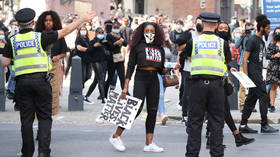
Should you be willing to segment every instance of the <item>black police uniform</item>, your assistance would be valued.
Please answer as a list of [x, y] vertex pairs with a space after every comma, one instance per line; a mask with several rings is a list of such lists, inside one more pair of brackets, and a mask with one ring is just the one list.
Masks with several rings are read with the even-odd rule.
[[[188, 138], [186, 157], [198, 157], [199, 155], [201, 144], [201, 133], [204, 116], [205, 112], [209, 113], [208, 114], [208, 118], [209, 128], [211, 133], [210, 140], [210, 153], [212, 157], [219, 157], [224, 155], [223, 140], [224, 115], [224, 106], [225, 101], [223, 81], [223, 77], [216, 76], [210, 75], [193, 75], [191, 79], [192, 79], [190, 97], [190, 109], [188, 129], [189, 134]], [[207, 13], [205, 12], [200, 14], [200, 16], [204, 22], [208, 22], [217, 23], [220, 18], [220, 16], [214, 13]], [[191, 57], [192, 51], [192, 39], [187, 44], [186, 52], [188, 57]], [[229, 61], [230, 52], [229, 48], [225, 42], [224, 47], [225, 60]], [[205, 34], [214, 34], [214, 32], [202, 32]]]
[[[39, 122], [38, 139], [39, 143], [38, 152], [40, 157], [49, 157], [50, 155], [51, 128], [52, 124], [52, 95], [50, 83], [47, 79], [47, 72], [42, 72], [38, 73], [24, 74], [16, 77], [16, 88], [15, 86], [16, 103], [19, 104], [20, 110], [21, 127], [22, 139], [22, 157], [33, 157], [34, 149], [33, 126], [34, 119], [36, 114]], [[35, 16], [35, 11], [29, 8], [25, 8], [20, 10], [16, 13], [15, 17], [21, 26], [26, 26], [31, 24]], [[57, 40], [59, 34], [55, 31], [51, 32], [41, 34], [41, 47], [45, 50], [46, 46], [53, 43]], [[7, 58], [13, 59], [12, 45], [9, 39], [6, 45], [3, 56]], [[27, 33], [34, 30], [30, 28], [31, 29], [23, 29], [18, 33], [22, 34]]]

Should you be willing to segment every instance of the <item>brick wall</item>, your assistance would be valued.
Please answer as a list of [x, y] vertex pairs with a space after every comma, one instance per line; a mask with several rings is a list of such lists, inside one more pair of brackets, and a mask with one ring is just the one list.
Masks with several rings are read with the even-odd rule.
[[[70, 3], [68, 2], [63, 5], [60, 2], [60, 0], [46, 0], [46, 9], [49, 10], [53, 10], [59, 13], [59, 15], [66, 15], [72, 13], [83, 12], [83, 10], [78, 11], [76, 10], [75, 9], [75, 2]], [[109, 12], [110, 14], [109, 8], [109, 4], [110, 0], [75, 0], [77, 1], [89, 3], [92, 5], [92, 9], [94, 12], [95, 10], [98, 16], [101, 11], [102, 11], [105, 13], [105, 17], [109, 17]]]
[[173, 16], [173, 10], [177, 9], [173, 7], [173, 1], [177, 1], [175, 0], [147, 0], [146, 3], [147, 3], [146, 6], [146, 12], [151, 15], [154, 15], [155, 13], [156, 8], [158, 8], [161, 14], [162, 12], [165, 15], [167, 15], [172, 18]]
[[195, 17], [199, 15], [200, 13], [205, 11], [210, 12], [215, 12], [216, 10], [216, 0], [206, 0], [206, 6], [208, 6], [204, 9], [201, 9], [200, 6], [200, 0], [173, 0], [173, 7], [174, 5], [173, 14], [173, 18], [183, 18], [187, 16], [188, 15], [192, 15]]

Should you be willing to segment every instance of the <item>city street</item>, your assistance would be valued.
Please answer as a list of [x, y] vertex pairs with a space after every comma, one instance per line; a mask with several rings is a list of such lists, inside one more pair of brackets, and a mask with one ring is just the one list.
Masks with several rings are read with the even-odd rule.
[[[69, 88], [70, 81], [68, 77], [64, 82], [63, 92], [61, 98], [61, 106], [60, 113], [53, 117], [53, 123], [51, 147], [52, 149], [52, 157], [62, 157], [67, 155], [67, 157], [92, 157], [96, 156], [109, 157], [113, 156], [116, 157], [176, 157], [184, 156], [187, 139], [184, 125], [178, 120], [182, 114], [177, 108], [178, 94], [178, 90], [173, 87], [166, 89], [166, 114], [171, 117], [166, 126], [157, 125], [155, 133], [155, 142], [159, 145], [165, 148], [165, 152], [160, 154], [154, 153], [147, 153], [143, 152], [145, 140], [145, 134], [144, 123], [146, 116], [145, 109], [136, 121], [134, 126], [130, 131], [126, 131], [122, 138], [127, 148], [126, 152], [117, 152], [111, 145], [108, 140], [116, 127], [111, 124], [97, 124], [94, 119], [100, 114], [102, 107], [100, 101], [96, 99], [99, 93], [97, 88], [90, 97], [95, 103], [92, 105], [84, 104], [84, 111], [69, 112], [67, 109]], [[260, 134], [248, 135], [246, 136], [256, 138], [256, 142], [250, 145], [239, 148], [235, 147], [234, 139], [229, 129], [225, 125], [224, 138], [224, 142], [227, 146], [225, 153], [225, 157], [253, 157], [275, 156], [279, 151], [280, 144], [279, 142], [280, 134], [268, 135]], [[7, 99], [5, 112], [0, 112], [0, 157], [14, 157], [19, 154], [21, 147], [21, 139], [19, 113], [13, 111], [13, 105], [11, 101]], [[205, 149], [205, 128], [202, 135], [201, 157], [205, 157], [210, 156], [209, 151]], [[269, 113], [269, 118], [273, 121], [279, 122], [280, 112], [278, 111], [275, 113]], [[260, 119], [259, 112], [252, 114], [250, 119], [252, 123], [257, 123]], [[239, 121], [241, 116], [239, 111], [232, 111], [235, 121]], [[250, 124], [253, 128], [258, 129], [260, 128], [259, 124]], [[92, 80], [91, 78], [86, 84], [85, 93]], [[130, 92], [132, 92], [133, 80], [130, 85]], [[280, 128], [278, 123], [275, 127]], [[117, 90], [120, 90], [118, 83]], [[276, 102], [279, 103], [279, 96]], [[35, 151], [34, 156], [37, 155]], [[36, 135], [36, 130], [34, 134]], [[37, 141], [36, 148], [37, 150]]]
[[[76, 124], [68, 125], [59, 124], [53, 126], [52, 133], [52, 140], [51, 144], [52, 152], [52, 157], [61, 157], [65, 156], [70, 157], [92, 157], [96, 156], [109, 157], [176, 157], [184, 156], [187, 138], [184, 125], [175, 122], [165, 126], [157, 125], [156, 128], [154, 141], [159, 145], [165, 148], [165, 152], [161, 153], [149, 153], [143, 152], [143, 148], [145, 140], [144, 122], [138, 121], [136, 125], [129, 131], [125, 132], [122, 138], [124, 143], [127, 147], [126, 152], [117, 152], [111, 145], [108, 140], [109, 137], [116, 127], [109, 125], [74, 125]], [[227, 127], [224, 132], [224, 142], [227, 146], [225, 153], [225, 157], [254, 157], [275, 156], [279, 151], [279, 141], [280, 135], [278, 134], [267, 135], [263, 134], [258, 134], [248, 135], [246, 136], [256, 138], [256, 142], [250, 145], [237, 148], [234, 144], [234, 140], [230, 131]], [[0, 123], [0, 157], [15, 157], [20, 151], [21, 147], [20, 126], [17, 124]], [[208, 150], [205, 149], [205, 145], [206, 139], [202, 135], [201, 157], [205, 157], [210, 156]], [[259, 129], [259, 125], [252, 125], [254, 129]], [[202, 134], [203, 135], [205, 134], [205, 128]], [[37, 141], [36, 143], [36, 150], [37, 148]]]

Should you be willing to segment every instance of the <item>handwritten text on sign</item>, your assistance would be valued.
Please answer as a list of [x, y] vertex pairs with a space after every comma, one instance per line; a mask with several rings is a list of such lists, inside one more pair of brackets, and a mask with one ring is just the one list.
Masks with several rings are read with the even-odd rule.
[[138, 111], [141, 104], [142, 100], [130, 96], [126, 96], [126, 99], [124, 100], [119, 100], [120, 95], [118, 92], [111, 90], [108, 95], [107, 103], [106, 104], [103, 109], [99, 118], [99, 119], [104, 120], [124, 128], [129, 129], [130, 129], [134, 121], [136, 115]]

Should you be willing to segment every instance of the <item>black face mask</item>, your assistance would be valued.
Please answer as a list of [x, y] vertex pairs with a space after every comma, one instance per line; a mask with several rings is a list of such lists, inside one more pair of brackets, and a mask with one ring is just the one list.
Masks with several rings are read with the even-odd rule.
[[203, 27], [202, 24], [198, 23], [196, 25], [196, 29], [198, 32], [202, 32], [203, 31]]
[[109, 33], [112, 31], [112, 25], [107, 25], [105, 26], [105, 30], [108, 34]]
[[217, 31], [217, 35], [221, 38], [227, 41], [229, 40], [228, 32], [222, 31]]
[[280, 41], [280, 33], [275, 33], [274, 36], [274, 41]]

